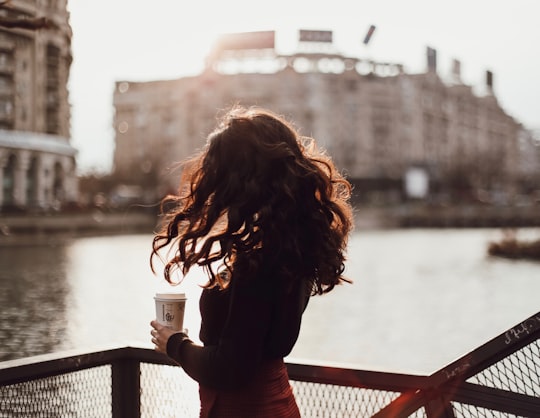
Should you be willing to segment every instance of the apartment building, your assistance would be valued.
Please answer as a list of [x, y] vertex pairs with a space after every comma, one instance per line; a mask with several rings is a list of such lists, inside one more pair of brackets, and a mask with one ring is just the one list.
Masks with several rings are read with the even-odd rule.
[[451, 80], [444, 80], [438, 74], [433, 50], [428, 50], [426, 71], [418, 74], [406, 73], [401, 64], [383, 63], [340, 55], [328, 48], [328, 37], [315, 36], [310, 38], [324, 41], [291, 55], [280, 55], [274, 50], [273, 32], [240, 34], [221, 42], [209, 56], [206, 69], [199, 75], [172, 80], [144, 82], [118, 81], [114, 95], [116, 142], [113, 170], [127, 179], [136, 172], [152, 172], [172, 186], [178, 177], [169, 169], [202, 147], [219, 113], [234, 104], [263, 106], [284, 115], [295, 122], [303, 135], [314, 137], [333, 157], [338, 167], [353, 180], [366, 187], [380, 187], [384, 184], [401, 185], [408, 169], [421, 167], [434, 185], [465, 183], [469, 189], [502, 190], [511, 195], [520, 163], [519, 139], [525, 129], [502, 109], [494, 93], [493, 74], [487, 72], [483, 95], [474, 94], [473, 87], [462, 83], [457, 60]]
[[12, 209], [59, 208], [63, 203], [75, 201], [77, 197], [76, 162], [76, 151], [70, 144], [70, 109], [67, 86], [71, 61], [71, 30], [66, 0], [47, 1], [13, 0], [0, 5], [0, 185], [0, 208], [4, 211]]

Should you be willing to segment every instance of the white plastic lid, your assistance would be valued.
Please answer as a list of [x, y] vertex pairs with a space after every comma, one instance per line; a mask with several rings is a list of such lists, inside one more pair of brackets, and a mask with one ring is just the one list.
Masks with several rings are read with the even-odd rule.
[[187, 299], [185, 293], [156, 293], [155, 298], [156, 299], [172, 300], [183, 299]]

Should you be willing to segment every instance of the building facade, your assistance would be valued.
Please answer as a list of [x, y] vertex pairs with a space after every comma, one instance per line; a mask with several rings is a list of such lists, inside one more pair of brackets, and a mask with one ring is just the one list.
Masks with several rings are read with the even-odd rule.
[[[400, 64], [380, 63], [336, 54], [326, 45], [312, 45], [301, 52], [286, 56], [276, 54], [272, 42], [259, 45], [231, 45], [229, 41], [228, 48], [214, 51], [209, 57], [206, 70], [197, 76], [165, 81], [141, 82], [118, 81], [114, 95], [116, 142], [114, 158], [114, 171], [129, 176], [145, 170], [161, 174], [202, 147], [220, 112], [234, 104], [262, 106], [275, 111], [294, 121], [303, 136], [315, 137], [349, 178], [368, 188], [370, 183], [375, 189], [385, 184], [401, 184], [408, 170], [415, 167], [423, 167], [433, 185], [453, 184], [473, 190], [500, 190], [512, 195], [520, 162], [519, 139], [525, 129], [501, 108], [493, 91], [493, 74], [487, 73], [484, 95], [476, 95], [471, 87], [461, 82], [458, 61], [450, 81], [443, 81], [438, 73], [431, 49], [426, 72], [419, 74], [407, 74]], [[178, 176], [168, 176], [174, 183]]]
[[[14, 0], [0, 7], [0, 185], [0, 207], [4, 212], [13, 209], [41, 209], [60, 208], [64, 203], [77, 201], [76, 151], [70, 144], [70, 109], [67, 85], [72, 58], [71, 49], [71, 30], [66, 0], [47, 1], [43, 0]], [[37, 27], [24, 24], [42, 19], [48, 23]]]

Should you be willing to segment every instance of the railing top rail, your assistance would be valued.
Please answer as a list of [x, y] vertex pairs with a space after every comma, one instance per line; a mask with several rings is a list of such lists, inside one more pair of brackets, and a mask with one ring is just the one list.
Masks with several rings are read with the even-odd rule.
[[427, 387], [428, 381], [428, 377], [424, 376], [400, 373], [357, 369], [325, 366], [309, 364], [303, 364], [296, 362], [286, 362], [289, 376], [292, 380], [344, 386], [382, 390], [397, 392], [402, 392]]

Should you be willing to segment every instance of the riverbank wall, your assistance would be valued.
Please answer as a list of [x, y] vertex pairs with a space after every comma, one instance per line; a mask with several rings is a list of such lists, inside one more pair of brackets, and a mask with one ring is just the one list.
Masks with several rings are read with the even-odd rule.
[[95, 211], [67, 213], [0, 215], [0, 245], [6, 245], [33, 240], [37, 242], [44, 239], [53, 239], [58, 240], [84, 236], [94, 236], [127, 234], [152, 233], [156, 228], [158, 218], [155, 213], [147, 212], [107, 212], [96, 210]]
[[418, 205], [400, 205], [383, 207], [355, 206], [355, 219], [357, 229], [404, 228], [505, 228], [540, 227], [540, 206], [513, 207], [479, 206], [440, 206]]
[[[469, 206], [445, 206], [407, 205], [379, 207], [357, 205], [354, 209], [356, 230], [399, 228], [467, 228], [498, 227], [503, 228], [540, 227], [540, 206], [516, 207]], [[38, 214], [0, 214], [0, 242], [12, 241], [18, 237], [61, 236], [67, 237], [118, 234], [151, 233], [156, 230], [160, 218], [154, 211], [121, 211], [111, 212], [96, 210], [95, 211], [64, 213]]]

